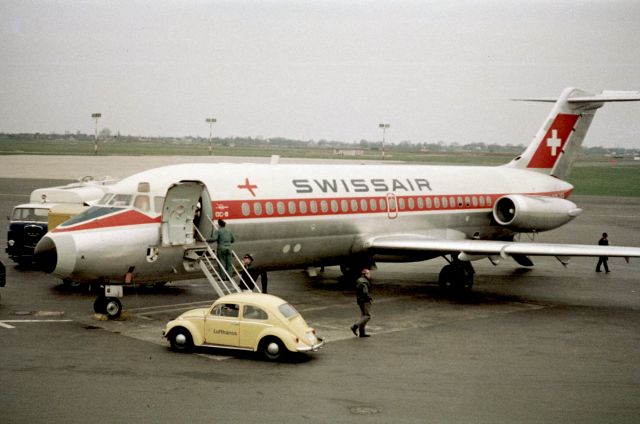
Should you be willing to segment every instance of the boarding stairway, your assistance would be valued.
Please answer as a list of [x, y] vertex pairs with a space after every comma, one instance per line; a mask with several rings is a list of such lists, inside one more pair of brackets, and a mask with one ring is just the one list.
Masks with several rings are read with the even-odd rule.
[[[224, 267], [222, 263], [214, 251], [198, 229], [194, 227], [198, 238], [205, 243], [206, 249], [197, 259], [198, 264], [203, 273], [220, 298], [221, 297], [229, 294], [250, 291], [261, 293], [261, 290], [255, 281], [247, 271], [242, 261], [232, 249], [231, 253], [233, 258], [233, 277]], [[251, 281], [246, 282], [254, 288], [251, 290], [245, 289], [241, 282], [243, 278], [247, 278]], [[237, 283], [234, 279], [237, 279]]]

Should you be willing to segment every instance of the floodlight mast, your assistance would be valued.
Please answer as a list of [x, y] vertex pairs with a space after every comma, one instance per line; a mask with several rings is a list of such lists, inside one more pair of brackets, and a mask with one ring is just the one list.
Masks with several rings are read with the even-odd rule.
[[385, 142], [386, 130], [387, 129], [390, 127], [390, 124], [386, 123], [380, 123], [379, 126], [383, 131], [382, 143], [381, 150], [382, 159], [384, 160], [385, 158], [385, 153], [384, 146]]
[[206, 122], [209, 123], [210, 128], [209, 139], [209, 154], [211, 157], [212, 153], [212, 130], [213, 124], [217, 122], [216, 118], [206, 118]]
[[92, 113], [91, 116], [95, 121], [94, 140], [94, 155], [96, 155], [97, 157], [98, 152], [97, 135], [98, 121], [101, 116], [101, 113]]

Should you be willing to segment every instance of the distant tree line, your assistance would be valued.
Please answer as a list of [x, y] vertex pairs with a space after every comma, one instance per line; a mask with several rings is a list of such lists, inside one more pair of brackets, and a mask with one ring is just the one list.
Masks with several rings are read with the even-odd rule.
[[[381, 142], [364, 140], [349, 142], [330, 140], [295, 140], [282, 137], [265, 138], [261, 137], [216, 137], [212, 139], [216, 145], [246, 147], [325, 148], [375, 150], [381, 150]], [[456, 142], [448, 143], [443, 141], [431, 142], [415, 142], [406, 140], [397, 143], [393, 142], [385, 142], [385, 150], [432, 152], [443, 152], [504, 153], [517, 154], [523, 151], [526, 146], [509, 144], [504, 145], [488, 144], [481, 142], [460, 143]], [[175, 137], [151, 137], [124, 135], [113, 133], [109, 128], [103, 128], [99, 133], [98, 138], [101, 143], [159, 143], [189, 145], [206, 144], [210, 141], [206, 137], [195, 136]], [[0, 133], [0, 142], [5, 141], [32, 143], [40, 142], [57, 143], [72, 143], [93, 142], [95, 135], [77, 132], [64, 134], [48, 133]], [[610, 148], [598, 146], [590, 147], [583, 146], [583, 153], [593, 155], [636, 156], [640, 154], [640, 149]]]

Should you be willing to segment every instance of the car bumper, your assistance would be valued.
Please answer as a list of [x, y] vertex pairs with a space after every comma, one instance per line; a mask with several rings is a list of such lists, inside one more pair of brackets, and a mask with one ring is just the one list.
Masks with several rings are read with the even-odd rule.
[[317, 351], [324, 346], [325, 342], [325, 339], [318, 338], [318, 343], [311, 345], [300, 346], [296, 349], [297, 351], [302, 353], [309, 352], [315, 352]]

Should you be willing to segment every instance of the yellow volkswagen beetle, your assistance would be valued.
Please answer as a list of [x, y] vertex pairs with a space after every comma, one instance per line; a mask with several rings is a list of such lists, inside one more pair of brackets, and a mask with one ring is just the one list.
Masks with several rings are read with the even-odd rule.
[[191, 351], [195, 346], [205, 346], [246, 350], [262, 353], [267, 360], [276, 360], [290, 352], [309, 352], [316, 351], [324, 345], [324, 340], [316, 336], [314, 329], [309, 326], [295, 308], [281, 298], [268, 294], [243, 292], [224, 296], [215, 301], [211, 307], [195, 309], [186, 312], [168, 323], [163, 331], [163, 336], [168, 339], [173, 350], [181, 352]]

